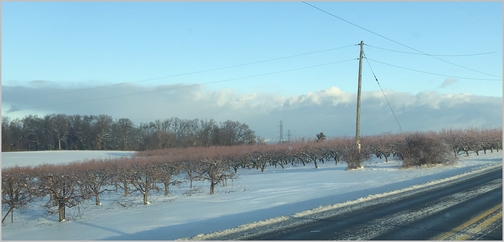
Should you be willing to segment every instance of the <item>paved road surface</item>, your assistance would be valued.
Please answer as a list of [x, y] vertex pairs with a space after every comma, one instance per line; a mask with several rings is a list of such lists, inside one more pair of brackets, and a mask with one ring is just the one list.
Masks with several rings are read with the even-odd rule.
[[372, 205], [359, 210], [355, 210], [324, 219], [320, 219], [304, 225], [247, 238], [253, 240], [390, 240], [454, 240], [458, 239], [467, 240], [502, 240], [502, 166], [501, 168], [440, 188], [436, 188], [406, 197], [389, 203]]

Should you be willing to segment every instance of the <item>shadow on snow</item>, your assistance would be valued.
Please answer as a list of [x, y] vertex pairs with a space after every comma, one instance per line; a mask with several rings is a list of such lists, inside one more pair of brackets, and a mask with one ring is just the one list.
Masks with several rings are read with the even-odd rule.
[[[192, 237], [200, 234], [204, 234], [236, 227], [244, 224], [292, 214], [315, 208], [353, 200], [370, 195], [393, 191], [414, 185], [421, 184], [444, 177], [453, 176], [471, 171], [474, 167], [466, 167], [458, 169], [444, 171], [436, 174], [424, 176], [405, 181], [398, 182], [378, 187], [318, 198], [308, 200], [290, 204], [286, 204], [273, 207], [236, 214], [225, 215], [220, 217], [206, 219], [179, 225], [163, 226], [155, 229], [142, 231], [136, 233], [128, 234], [117, 232], [121, 234], [103, 239], [108, 240], [173, 240], [181, 238]], [[240, 223], [235, 222], [236, 217], [240, 217]], [[142, 221], [137, 222], [142, 223]]]

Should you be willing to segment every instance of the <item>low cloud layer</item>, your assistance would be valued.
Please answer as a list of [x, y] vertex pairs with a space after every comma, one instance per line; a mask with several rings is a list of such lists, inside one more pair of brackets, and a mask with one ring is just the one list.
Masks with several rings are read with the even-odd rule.
[[[214, 119], [218, 121], [232, 120], [246, 123], [261, 137], [272, 140], [279, 139], [279, 122], [283, 122], [284, 141], [290, 129], [291, 138], [302, 137], [314, 138], [316, 133], [323, 132], [329, 137], [345, 135], [351, 136], [355, 135], [356, 104], [356, 94], [345, 92], [336, 87], [312, 92], [297, 96], [284, 96], [267, 92], [261, 93], [240, 93], [231, 89], [224, 89], [216, 91], [208, 91], [202, 86], [173, 85], [152, 87], [141, 87], [127, 84], [98, 88], [76, 89], [52, 87], [45, 85], [37, 85], [33, 87], [20, 87], [2, 86], [2, 115], [12, 118], [22, 117], [30, 114], [42, 116], [46, 114], [57, 113], [89, 115], [106, 114], [116, 119], [128, 118], [137, 124], [173, 117], [188, 119]], [[470, 95], [466, 94], [441, 94], [434, 91], [414, 94], [390, 91], [385, 91], [388, 100], [398, 119], [397, 123], [381, 91], [362, 93], [361, 126], [361, 135], [376, 134], [387, 132], [398, 133], [401, 127], [405, 131], [439, 130], [443, 128], [488, 127], [500, 127], [502, 123], [502, 98]]]

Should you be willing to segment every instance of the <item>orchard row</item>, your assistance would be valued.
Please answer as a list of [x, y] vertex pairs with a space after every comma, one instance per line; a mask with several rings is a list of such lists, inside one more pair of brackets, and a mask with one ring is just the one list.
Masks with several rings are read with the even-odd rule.
[[345, 137], [334, 139], [271, 145], [218, 146], [162, 149], [138, 152], [131, 157], [125, 157], [110, 159], [96, 159], [56, 165], [47, 164], [35, 167], [13, 167], [2, 170], [2, 203], [8, 210], [2, 221], [15, 209], [29, 206], [34, 200], [47, 199], [45, 206], [49, 209], [57, 208], [60, 222], [65, 219], [65, 208], [77, 206], [84, 200], [94, 199], [95, 205], [100, 205], [100, 195], [107, 192], [121, 192], [124, 197], [140, 193], [144, 204], [148, 204], [148, 197], [153, 190], [162, 192], [168, 197], [171, 185], [188, 182], [191, 189], [193, 181], [208, 181], [210, 188], [210, 195], [214, 193], [216, 184], [226, 185], [227, 180], [236, 178], [236, 174], [239, 169], [257, 169], [262, 171], [271, 166], [283, 168], [288, 165], [302, 165], [313, 164], [316, 169], [321, 162], [345, 162], [350, 170], [361, 167], [361, 163], [373, 155], [386, 161], [390, 158], [395, 157], [403, 162], [403, 167], [439, 164], [452, 164], [461, 152], [468, 156], [470, 151], [475, 153], [500, 150], [502, 146], [502, 129], [477, 129], [473, 128], [463, 130], [444, 130], [440, 132], [432, 132], [397, 134], [387, 134], [361, 137], [361, 150], [357, 148], [354, 138]]

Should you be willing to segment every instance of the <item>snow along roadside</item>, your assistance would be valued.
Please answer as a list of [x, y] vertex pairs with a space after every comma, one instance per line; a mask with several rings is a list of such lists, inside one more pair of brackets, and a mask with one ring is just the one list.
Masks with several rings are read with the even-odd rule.
[[[393, 229], [405, 224], [422, 219], [456, 205], [469, 200], [482, 194], [498, 188], [502, 186], [502, 179], [498, 179], [480, 187], [460, 192], [428, 202], [425, 208], [418, 210], [405, 210], [390, 214], [386, 216], [369, 221], [364, 225], [359, 225], [357, 229], [359, 233], [350, 232], [346, 231], [338, 232], [338, 240], [370, 240]], [[432, 225], [428, 228], [431, 229], [436, 225]], [[398, 233], [405, 233], [404, 230]], [[427, 227], [422, 227], [422, 229], [427, 229]]]
[[321, 206], [317, 208], [296, 213], [292, 215], [282, 216], [255, 222], [238, 226], [239, 227], [214, 232], [207, 234], [200, 234], [190, 238], [181, 238], [177, 240], [244, 240], [250, 237], [285, 229], [290, 227], [294, 227], [314, 221], [345, 213], [353, 210], [360, 209], [368, 206], [395, 201], [433, 188], [444, 187], [454, 183], [462, 181], [491, 171], [499, 167], [502, 167], [502, 163], [499, 163], [454, 176], [436, 180], [385, 193], [369, 195], [358, 199], [326, 206]]

